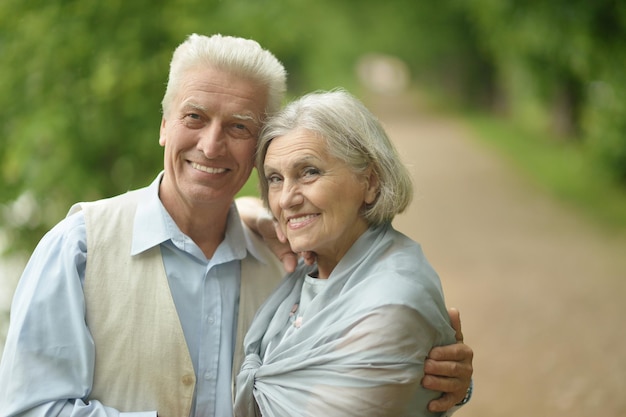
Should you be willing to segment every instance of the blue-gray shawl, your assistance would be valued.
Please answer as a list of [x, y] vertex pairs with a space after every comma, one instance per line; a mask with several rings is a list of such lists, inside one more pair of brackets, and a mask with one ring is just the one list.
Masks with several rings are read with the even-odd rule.
[[304, 276], [315, 268], [301, 262], [295, 272], [288, 275], [258, 311], [244, 340], [245, 361], [236, 380], [235, 417], [338, 416], [429, 416], [426, 406], [431, 399], [438, 397], [440, 393], [426, 390], [420, 385], [425, 357], [433, 346], [454, 343], [454, 331], [450, 326], [439, 278], [426, 259], [419, 245], [387, 224], [367, 231], [355, 242], [330, 275], [328, 284], [312, 301], [304, 312], [301, 326], [289, 332], [284, 339], [267, 351], [268, 343], [288, 325], [293, 306], [299, 302]]

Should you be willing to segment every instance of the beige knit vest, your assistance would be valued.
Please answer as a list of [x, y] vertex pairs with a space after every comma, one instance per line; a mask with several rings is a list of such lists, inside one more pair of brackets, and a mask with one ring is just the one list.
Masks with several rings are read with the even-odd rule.
[[195, 374], [182, 329], [168, 285], [159, 247], [155, 247], [135, 256], [130, 255], [137, 192], [131, 192], [111, 199], [81, 204], [85, 217], [87, 236], [87, 263], [84, 287], [86, 306], [86, 321], [94, 340], [96, 353], [93, 388], [89, 397], [124, 412], [157, 410], [159, 417], [189, 417], [195, 385]]

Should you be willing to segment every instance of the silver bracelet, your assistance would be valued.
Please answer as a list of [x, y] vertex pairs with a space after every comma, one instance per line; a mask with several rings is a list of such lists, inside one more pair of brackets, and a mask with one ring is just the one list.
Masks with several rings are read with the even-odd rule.
[[461, 402], [456, 405], [459, 406], [466, 404], [471, 398], [473, 391], [473, 380], [470, 380], [470, 384], [466, 392], [466, 394], [462, 401]]

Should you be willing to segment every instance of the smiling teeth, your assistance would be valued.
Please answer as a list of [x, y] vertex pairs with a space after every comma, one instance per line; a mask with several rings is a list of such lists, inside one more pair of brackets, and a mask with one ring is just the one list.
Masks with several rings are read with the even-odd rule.
[[226, 169], [222, 168], [214, 168], [208, 167], [195, 163], [191, 163], [191, 166], [195, 169], [212, 174], [217, 174], [222, 173], [226, 171]]
[[308, 215], [301, 217], [288, 219], [290, 220], [288, 222], [291, 224], [298, 224], [306, 221], [312, 218], [316, 217], [316, 215], [310, 214], [312, 215]]

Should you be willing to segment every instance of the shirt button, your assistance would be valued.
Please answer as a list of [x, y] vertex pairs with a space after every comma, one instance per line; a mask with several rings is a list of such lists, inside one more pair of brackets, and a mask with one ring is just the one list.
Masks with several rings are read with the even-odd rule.
[[215, 323], [215, 318], [213, 316], [209, 316], [211, 317], [208, 317], [208, 322], [211, 326], [212, 325]]
[[190, 375], [184, 375], [182, 378], [182, 383], [187, 386], [193, 384], [194, 382], [194, 377]]

